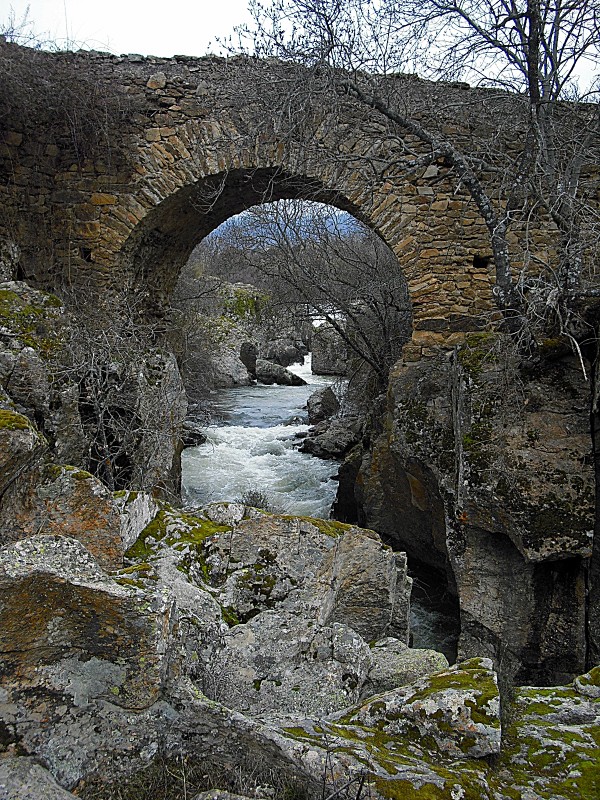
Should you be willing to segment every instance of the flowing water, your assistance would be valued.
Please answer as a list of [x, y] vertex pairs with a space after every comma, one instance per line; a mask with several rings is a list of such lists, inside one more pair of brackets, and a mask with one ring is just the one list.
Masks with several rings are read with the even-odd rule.
[[[239, 500], [251, 493], [259, 493], [274, 511], [296, 515], [329, 518], [330, 507], [335, 497], [337, 482], [332, 479], [338, 468], [337, 462], [324, 460], [297, 451], [299, 436], [308, 430], [306, 404], [308, 397], [319, 387], [334, 383], [332, 378], [312, 375], [308, 357], [303, 365], [293, 365], [289, 369], [305, 379], [307, 386], [294, 387], [257, 385], [223, 390], [215, 393], [210, 408], [212, 416], [217, 422], [208, 429], [206, 443], [185, 450], [182, 457], [183, 497], [187, 506], [199, 507], [213, 501]], [[411, 603], [411, 623], [414, 647], [433, 647], [445, 653], [450, 660], [454, 660], [456, 645], [456, 617], [448, 613], [445, 604], [434, 599], [435, 589], [428, 590], [428, 576], [415, 574], [415, 589]]]
[[337, 473], [338, 463], [317, 458], [297, 451], [299, 435], [308, 431], [306, 404], [308, 398], [317, 388], [333, 383], [331, 378], [312, 375], [309, 357], [303, 365], [293, 365], [289, 368], [308, 382], [306, 386], [295, 387], [256, 385], [225, 390], [218, 393], [211, 405], [211, 414], [220, 422], [208, 430], [206, 444], [184, 450], [182, 461], [184, 502], [196, 506], [219, 500], [237, 500], [249, 492], [258, 492], [267, 497], [273, 510], [296, 515], [328, 518], [338, 484], [330, 478]]

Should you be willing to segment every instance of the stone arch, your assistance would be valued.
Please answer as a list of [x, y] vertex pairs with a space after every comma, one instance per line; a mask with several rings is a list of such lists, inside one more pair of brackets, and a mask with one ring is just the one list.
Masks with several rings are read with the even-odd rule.
[[350, 201], [339, 193], [328, 190], [317, 181], [304, 175], [292, 175], [279, 168], [258, 168], [254, 169], [234, 169], [208, 176], [175, 192], [154, 208], [134, 230], [122, 249], [122, 258], [133, 287], [146, 293], [158, 302], [172, 291], [180, 271], [195, 246], [212, 231], [228, 219], [255, 205], [286, 199], [314, 200], [334, 206], [364, 221], [361, 211]]
[[[493, 283], [492, 269], [482, 253], [487, 253], [487, 237], [482, 221], [467, 197], [457, 196], [452, 182], [438, 166], [401, 188], [384, 181], [370, 185], [360, 172], [348, 166], [303, 159], [301, 150], [295, 152], [276, 141], [260, 142], [241, 134], [235, 147], [236, 136], [230, 132], [225, 143], [219, 127], [187, 123], [181, 130], [152, 128], [145, 132], [146, 139], [138, 142], [136, 170], [143, 176], [133, 192], [105, 210], [120, 283], [140, 289], [159, 304], [174, 285], [179, 270], [196, 244], [224, 220], [255, 204], [287, 198], [316, 200], [344, 209], [373, 229], [395, 253], [406, 277], [415, 321], [415, 344], [447, 344], [478, 325], [478, 316], [493, 309], [491, 290]], [[127, 235], [114, 238], [115, 231]]]

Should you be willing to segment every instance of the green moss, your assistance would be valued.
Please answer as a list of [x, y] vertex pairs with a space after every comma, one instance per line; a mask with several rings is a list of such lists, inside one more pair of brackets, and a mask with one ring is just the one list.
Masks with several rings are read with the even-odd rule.
[[323, 534], [332, 538], [339, 538], [345, 533], [357, 527], [351, 524], [343, 523], [333, 520], [327, 520], [318, 518], [294, 516], [290, 515], [280, 515], [279, 518], [286, 520], [305, 522], [310, 524], [317, 528]]
[[129, 577], [114, 576], [114, 581], [120, 585], [138, 588], [139, 589], [145, 589], [146, 585], [143, 580]]
[[152, 565], [145, 563], [137, 564], [119, 570], [119, 575], [125, 575], [142, 572], [152, 571], [153, 569]]
[[378, 792], [383, 797], [392, 800], [413, 800], [418, 798], [418, 800], [444, 800], [449, 797], [448, 792], [442, 787], [438, 787], [435, 783], [424, 782], [417, 786], [406, 780], [391, 780], [378, 776], [373, 781]]
[[[493, 700], [498, 700], [499, 696], [497, 686], [492, 677], [491, 673], [483, 667], [478, 659], [472, 659], [460, 664], [458, 669], [439, 672], [427, 677], [427, 685], [421, 690], [411, 696], [411, 701], [424, 700], [433, 694], [454, 688], [466, 691], [471, 690], [477, 693], [477, 706], [482, 707]], [[489, 722], [489, 717], [485, 718]]]
[[43, 356], [48, 356], [54, 353], [59, 344], [59, 339], [54, 329], [57, 308], [61, 306], [60, 301], [53, 295], [44, 295], [40, 305], [35, 306], [28, 303], [18, 294], [12, 290], [0, 289], [0, 324], [10, 330], [23, 345], [31, 347]]
[[156, 516], [144, 529], [136, 541], [125, 554], [126, 558], [133, 560], [147, 560], [157, 555], [160, 543], [181, 549], [181, 546], [192, 547], [197, 555], [201, 554], [200, 548], [206, 539], [214, 534], [231, 530], [229, 526], [217, 525], [209, 521], [188, 514], [175, 512], [168, 504], [164, 504]]
[[238, 618], [236, 614], [235, 609], [229, 606], [221, 606], [221, 611], [223, 619], [230, 629], [236, 625], [240, 624], [240, 620]]
[[65, 465], [64, 469], [67, 471], [74, 480], [79, 481], [89, 480], [95, 478], [92, 474], [86, 471], [70, 465]]
[[458, 349], [458, 359], [463, 368], [471, 377], [475, 377], [481, 373], [487, 365], [493, 363], [496, 359], [494, 352], [494, 348], [498, 341], [498, 334], [493, 332], [483, 332], [479, 333], [473, 333], [466, 336], [464, 342]]
[[14, 430], [34, 430], [33, 426], [29, 419], [25, 416], [9, 410], [0, 409], [0, 429], [16, 431]]
[[586, 686], [596, 686], [600, 687], [600, 666], [596, 666], [587, 673], [578, 677], [578, 681], [581, 685]]
[[223, 304], [225, 315], [235, 321], [243, 322], [250, 321], [260, 321], [262, 313], [268, 302], [268, 296], [259, 292], [243, 287], [235, 286], [224, 289], [224, 302]]

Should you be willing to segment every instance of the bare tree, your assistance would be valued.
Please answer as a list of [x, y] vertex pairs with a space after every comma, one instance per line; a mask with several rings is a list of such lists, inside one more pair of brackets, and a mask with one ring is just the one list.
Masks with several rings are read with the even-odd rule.
[[85, 294], [72, 293], [65, 298], [71, 324], [65, 326], [63, 346], [53, 355], [51, 367], [55, 387], [59, 393], [74, 391], [82, 436], [80, 465], [102, 480], [111, 489], [163, 490], [167, 495], [176, 489], [169, 473], [186, 409], [186, 401], [174, 358], [167, 348], [158, 344], [163, 330], [143, 321], [136, 299], [123, 293], [91, 304]]
[[[597, 245], [598, 209], [581, 193], [581, 180], [586, 168], [597, 162], [600, 118], [593, 80], [586, 98], [577, 99], [576, 79], [584, 67], [596, 72], [600, 53], [598, 0], [483, 0], [405, 0], [275, 0], [267, 5], [251, 0], [255, 27], [245, 32], [256, 55], [278, 57], [284, 64], [292, 62], [307, 68], [302, 78], [288, 78], [288, 98], [280, 100], [280, 115], [300, 119], [318, 96], [350, 98], [385, 124], [389, 137], [402, 142], [407, 156], [401, 166], [403, 177], [426, 165], [441, 160], [452, 170], [458, 183], [468, 191], [487, 227], [496, 276], [495, 294], [510, 329], [522, 331], [528, 324], [524, 281], [512, 262], [507, 233], [516, 220], [523, 226], [531, 215], [548, 214], [560, 232], [558, 264], [545, 264], [543, 307], [552, 308], [564, 328], [568, 296], [578, 288], [586, 252]], [[519, 121], [510, 119], [511, 148], [495, 148], [493, 141], [486, 152], [465, 150], [465, 144], [407, 105], [393, 73], [412, 68], [429, 77], [461, 78], [515, 92], [511, 99]], [[416, 154], [409, 143], [414, 136], [425, 148]], [[507, 102], [504, 91], [497, 94], [499, 109]]]
[[406, 281], [396, 257], [378, 236], [352, 218], [320, 203], [289, 200], [255, 206], [246, 212], [240, 224], [227, 226], [219, 238], [220, 257], [213, 267], [232, 277], [243, 276], [268, 291], [272, 314], [295, 308], [299, 316], [319, 317], [334, 328], [352, 353], [371, 368], [380, 386], [385, 385], [390, 367], [400, 355], [401, 348], [410, 334], [410, 313]]

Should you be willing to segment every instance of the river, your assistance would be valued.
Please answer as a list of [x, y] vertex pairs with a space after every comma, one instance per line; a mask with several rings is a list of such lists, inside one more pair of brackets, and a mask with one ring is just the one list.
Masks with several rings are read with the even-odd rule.
[[[287, 514], [328, 518], [338, 483], [333, 479], [339, 464], [299, 452], [297, 448], [299, 436], [307, 431], [306, 400], [317, 388], [335, 383], [332, 378], [313, 375], [308, 357], [303, 365], [292, 365], [289, 369], [308, 381], [306, 386], [295, 387], [256, 385], [217, 391], [212, 397], [209, 411], [216, 422], [208, 429], [206, 443], [185, 450], [182, 456], [182, 491], [185, 505], [197, 508], [210, 502], [239, 500], [251, 493], [259, 493], [267, 500], [271, 510]], [[434, 599], [435, 589], [429, 591], [427, 585], [432, 576], [420, 571], [414, 575], [415, 583], [411, 611], [412, 643], [414, 647], [436, 647], [453, 660], [456, 648], [456, 619], [444, 612], [443, 603]]]
[[308, 397], [319, 387], [333, 383], [331, 378], [312, 375], [308, 357], [303, 365], [293, 364], [289, 369], [307, 381], [307, 385], [295, 387], [256, 385], [223, 390], [216, 394], [210, 405], [210, 414], [218, 423], [208, 429], [207, 443], [185, 450], [182, 457], [183, 497], [187, 505], [197, 506], [220, 500], [238, 500], [249, 492], [259, 492], [267, 497], [271, 509], [282, 513], [327, 518], [336, 492], [337, 484], [331, 477], [337, 473], [337, 463], [316, 458], [297, 450], [299, 436], [308, 430], [306, 404]]

